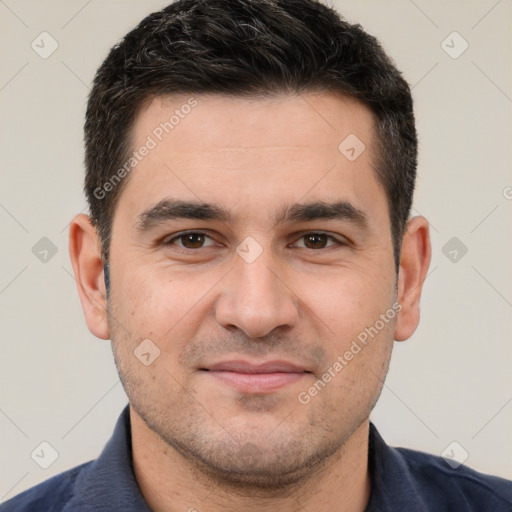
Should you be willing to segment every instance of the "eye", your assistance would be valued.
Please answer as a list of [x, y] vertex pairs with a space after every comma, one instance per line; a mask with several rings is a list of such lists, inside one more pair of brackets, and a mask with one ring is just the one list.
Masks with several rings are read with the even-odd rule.
[[298, 247], [302, 247], [315, 250], [322, 249], [336, 245], [345, 245], [340, 241], [331, 236], [324, 233], [308, 233], [301, 236], [299, 240], [303, 241], [303, 245]]
[[[178, 235], [170, 239], [166, 243], [166, 245], [176, 245], [183, 248], [188, 249], [197, 249], [209, 246], [216, 244], [210, 237], [203, 233], [199, 232], [186, 232]], [[205, 243], [209, 241], [211, 243]]]

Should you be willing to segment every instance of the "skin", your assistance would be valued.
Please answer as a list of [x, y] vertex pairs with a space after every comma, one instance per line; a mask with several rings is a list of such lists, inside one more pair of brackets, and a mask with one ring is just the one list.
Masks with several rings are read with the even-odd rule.
[[[115, 210], [111, 242], [110, 270], [111, 290], [107, 304], [99, 241], [87, 215], [78, 215], [70, 225], [70, 254], [88, 327], [97, 338], [111, 339], [116, 363], [129, 399], [135, 475], [146, 501], [154, 511], [195, 510], [364, 511], [372, 488], [367, 468], [369, 415], [381, 391], [394, 341], [407, 340], [418, 326], [421, 289], [431, 260], [428, 222], [420, 216], [410, 220], [403, 239], [399, 275], [395, 273], [387, 197], [372, 168], [374, 164], [373, 116], [365, 106], [345, 97], [324, 93], [252, 99], [197, 95], [198, 105], [132, 170]], [[214, 362], [236, 358], [254, 361], [288, 360], [309, 371], [293, 382], [272, 392], [243, 392], [201, 370]], [[145, 232], [137, 229], [138, 216], [165, 198], [214, 204], [230, 213], [229, 220], [173, 219], [160, 222]], [[349, 219], [277, 220], [285, 205], [315, 201], [329, 202], [346, 201], [366, 215], [365, 227]], [[341, 371], [306, 404], [298, 401], [365, 329], [396, 304], [402, 308]], [[133, 126], [134, 148], [140, 147], [159, 124], [188, 100], [188, 96], [152, 99], [140, 112]], [[356, 134], [367, 149], [352, 163], [337, 148], [349, 134]], [[161, 353], [150, 366], [143, 365], [133, 352], [144, 339], [150, 339]], [[263, 250], [256, 260], [248, 264], [235, 250], [250, 235]], [[208, 236], [190, 239], [175, 238], [184, 230], [199, 230]], [[332, 237], [307, 238], [309, 232]]]

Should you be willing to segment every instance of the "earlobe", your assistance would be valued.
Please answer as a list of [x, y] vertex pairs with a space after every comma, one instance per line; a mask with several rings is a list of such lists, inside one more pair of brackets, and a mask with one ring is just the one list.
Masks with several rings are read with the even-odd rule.
[[420, 311], [419, 307], [423, 283], [426, 277], [430, 263], [431, 255], [431, 247], [428, 223], [425, 218], [420, 216], [412, 219], [408, 222], [406, 232], [403, 237], [397, 288], [397, 299], [401, 307], [395, 330], [395, 340], [400, 341], [408, 339], [415, 331], [419, 323]]
[[101, 255], [101, 248], [96, 229], [91, 223], [90, 219], [87, 215], [81, 214], [73, 219], [70, 225], [69, 250], [77, 287], [87, 324], [90, 331], [100, 339], [110, 339], [107, 317], [107, 293], [105, 276], [103, 263]]

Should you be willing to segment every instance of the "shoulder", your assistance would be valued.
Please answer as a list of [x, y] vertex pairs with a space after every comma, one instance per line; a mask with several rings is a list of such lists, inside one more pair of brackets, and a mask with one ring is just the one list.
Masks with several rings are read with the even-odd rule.
[[393, 449], [407, 467], [413, 485], [418, 493], [423, 496], [426, 500], [454, 510], [481, 511], [512, 511], [512, 482], [502, 478], [481, 473], [463, 465], [452, 467], [442, 458], [421, 452], [402, 448]]
[[463, 465], [450, 464], [441, 457], [414, 450], [390, 447], [384, 441], [373, 424], [370, 424], [369, 465], [372, 478], [372, 491], [367, 512], [377, 512], [403, 510], [409, 512], [443, 512], [447, 511], [468, 512], [512, 512], [512, 482], [499, 477], [483, 474]]
[[10, 511], [23, 512], [39, 511], [52, 512], [63, 511], [73, 496], [75, 487], [75, 483], [78, 477], [92, 462], [87, 462], [46, 480], [39, 484], [17, 495], [4, 503], [0, 504], [0, 512], [12, 512]]

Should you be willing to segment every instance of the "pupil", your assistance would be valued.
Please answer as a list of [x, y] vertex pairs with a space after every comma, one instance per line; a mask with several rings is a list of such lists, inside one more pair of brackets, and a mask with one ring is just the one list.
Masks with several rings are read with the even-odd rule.
[[321, 248], [325, 247], [327, 240], [327, 236], [322, 234], [312, 234], [306, 236], [306, 245], [310, 248]]

